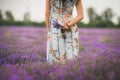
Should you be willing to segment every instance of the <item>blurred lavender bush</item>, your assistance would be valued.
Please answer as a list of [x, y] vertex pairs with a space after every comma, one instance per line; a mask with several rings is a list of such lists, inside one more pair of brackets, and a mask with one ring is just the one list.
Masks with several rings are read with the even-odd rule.
[[80, 28], [79, 31], [80, 51], [80, 52], [77, 58], [73, 60], [69, 60], [64, 64], [58, 63], [52, 64], [48, 64], [46, 61], [46, 47], [47, 43], [46, 42], [47, 38], [46, 37], [47, 33], [45, 32], [45, 28], [38, 28], [31, 27], [27, 28], [13, 27], [1, 27], [0, 30], [0, 80], [120, 80], [120, 74], [119, 76], [120, 70], [120, 36], [119, 38], [120, 30], [118, 29], [84, 29]]

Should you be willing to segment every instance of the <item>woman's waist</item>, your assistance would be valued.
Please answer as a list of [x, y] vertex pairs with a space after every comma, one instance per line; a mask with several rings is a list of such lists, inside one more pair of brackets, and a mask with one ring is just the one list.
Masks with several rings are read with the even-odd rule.
[[59, 19], [57, 18], [69, 19], [73, 18], [73, 15], [70, 13], [58, 14], [60, 13], [51, 13], [51, 17], [55, 18]]
[[52, 20], [57, 20], [58, 23], [63, 23], [67, 21], [70, 21], [72, 18], [73, 20], [73, 18], [72, 14], [67, 13], [65, 14], [53, 14], [52, 12], [51, 17]]

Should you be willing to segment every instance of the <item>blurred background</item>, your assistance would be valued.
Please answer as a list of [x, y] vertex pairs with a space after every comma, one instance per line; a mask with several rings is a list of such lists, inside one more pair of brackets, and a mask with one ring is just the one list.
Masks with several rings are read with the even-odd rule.
[[[47, 56], [47, 33], [45, 29], [45, 1], [47, 0], [0, 0], [0, 80], [120, 80], [120, 36], [119, 38], [120, 32], [120, 0], [82, 0], [84, 13], [84, 19], [76, 24], [79, 26], [78, 32], [79, 30], [79, 46], [80, 44], [78, 57], [77, 59], [68, 61], [69, 62], [64, 65], [60, 64], [49, 65], [46, 60]], [[75, 7], [74, 6], [73, 17], [77, 16]]]
[[[47, 0], [28, 0], [0, 0], [0, 26], [14, 26], [12, 25], [19, 26], [28, 26], [26, 27], [32, 26], [36, 27], [37, 26], [41, 27], [45, 27], [45, 1]], [[120, 0], [89, 0], [82, 0], [84, 11], [84, 19], [78, 23], [78, 27], [91, 28], [95, 27], [104, 28], [120, 28], [120, 8], [119, 10], [120, 4], [119, 6]], [[74, 8], [73, 15], [75, 18], [76, 14], [77, 16], [75, 7]]]

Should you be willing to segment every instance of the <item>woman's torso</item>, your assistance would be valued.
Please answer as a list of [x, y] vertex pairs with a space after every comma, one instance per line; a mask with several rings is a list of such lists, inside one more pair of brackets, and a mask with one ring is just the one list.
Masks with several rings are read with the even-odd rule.
[[62, 4], [62, 0], [52, 0], [50, 2], [51, 6], [50, 11], [51, 17], [56, 17], [54, 18], [58, 17], [71, 18], [72, 16], [73, 9], [75, 4], [76, 4], [76, 0], [63, 0], [65, 2], [63, 3]]

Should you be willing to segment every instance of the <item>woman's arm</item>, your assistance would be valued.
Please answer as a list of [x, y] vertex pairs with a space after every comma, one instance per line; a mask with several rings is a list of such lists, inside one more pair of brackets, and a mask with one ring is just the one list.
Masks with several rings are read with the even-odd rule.
[[77, 16], [66, 24], [69, 26], [72, 26], [82, 20], [84, 17], [83, 9], [82, 4], [82, 0], [77, 0], [76, 4]]
[[46, 0], [46, 6], [45, 10], [46, 8], [45, 13], [45, 17], [46, 29], [48, 33], [50, 30], [50, 23], [49, 19], [50, 15], [50, 0]]

